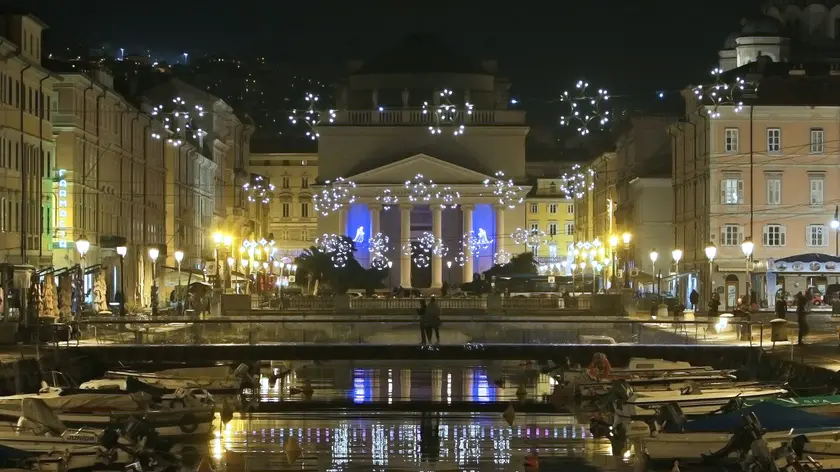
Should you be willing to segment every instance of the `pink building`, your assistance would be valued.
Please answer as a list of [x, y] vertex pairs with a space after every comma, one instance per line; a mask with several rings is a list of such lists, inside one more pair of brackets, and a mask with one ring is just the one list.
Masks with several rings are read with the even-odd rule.
[[[693, 91], [686, 91], [687, 112], [685, 118], [671, 127], [673, 142], [676, 241], [685, 250], [683, 269], [699, 275], [704, 299], [709, 298], [709, 279], [726, 307], [731, 307], [750, 288], [756, 291], [758, 300], [772, 307], [777, 294], [783, 291], [795, 294], [808, 288], [824, 293], [839, 275], [837, 259], [812, 255], [837, 256], [837, 232], [831, 226], [840, 198], [840, 92], [840, 77], [827, 70], [818, 75], [783, 64], [768, 64], [759, 62], [740, 68], [738, 73], [762, 70], [757, 94], [744, 97], [742, 108], [733, 103], [715, 108], [700, 106]], [[755, 246], [750, 260], [746, 257], [741, 244], [750, 237]], [[711, 265], [704, 249], [711, 244], [716, 247], [716, 256]], [[806, 263], [775, 264], [782, 258]]]

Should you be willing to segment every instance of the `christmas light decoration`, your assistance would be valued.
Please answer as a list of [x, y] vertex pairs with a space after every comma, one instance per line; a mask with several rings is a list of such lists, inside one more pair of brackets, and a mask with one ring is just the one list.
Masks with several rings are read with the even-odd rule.
[[[168, 132], [167, 142], [174, 146], [181, 146], [189, 135], [193, 140], [204, 131], [195, 123], [195, 117], [203, 117], [205, 112], [201, 105], [194, 105], [191, 109], [188, 105], [187, 102], [180, 97], [176, 97], [172, 99], [172, 105], [166, 107], [159, 105], [153, 107], [151, 114], [153, 116], [161, 117], [163, 120], [164, 127]], [[161, 138], [160, 134], [156, 133], [152, 133], [152, 138], [157, 139]]]
[[463, 247], [467, 250], [467, 254], [474, 256], [478, 255], [482, 251], [487, 249], [492, 244], [493, 240], [489, 239], [484, 229], [479, 228], [478, 232], [465, 233], [463, 236]]
[[324, 234], [316, 239], [315, 243], [319, 250], [324, 253], [329, 254], [335, 268], [342, 268], [346, 266], [349, 256], [353, 249], [353, 244], [348, 238], [334, 234]]
[[371, 254], [371, 267], [379, 270], [383, 270], [388, 267], [389, 260], [386, 254], [391, 251], [390, 238], [382, 233], [375, 233], [368, 241], [368, 249]]
[[595, 171], [591, 168], [583, 170], [579, 164], [574, 164], [571, 170], [571, 174], [563, 173], [560, 189], [565, 193], [567, 197], [580, 199], [584, 196], [586, 192], [594, 189], [594, 181]]
[[751, 82], [749, 83], [740, 77], [736, 77], [734, 83], [728, 83], [723, 80], [723, 70], [719, 68], [715, 68], [710, 72], [715, 81], [710, 84], [697, 86], [693, 88], [694, 93], [697, 98], [705, 107], [710, 118], [720, 118], [719, 106], [732, 106], [735, 113], [740, 112], [743, 108], [743, 103], [741, 99], [746, 90], [754, 88], [755, 84]]
[[503, 171], [496, 171], [494, 178], [484, 180], [484, 186], [489, 189], [492, 189], [493, 193], [498, 199], [499, 204], [511, 209], [513, 209], [524, 201], [522, 194], [522, 187], [515, 185], [512, 179], [505, 179], [505, 175]]
[[327, 180], [320, 191], [313, 195], [313, 208], [324, 216], [328, 215], [339, 210], [345, 206], [355, 202], [355, 197], [354, 192], [356, 185], [353, 181], [349, 181], [339, 177], [333, 181]]
[[442, 239], [438, 239], [432, 247], [431, 251], [434, 255], [442, 258], [448, 256], [449, 249], [444, 243]]
[[528, 229], [517, 228], [510, 236], [514, 243], [518, 245], [523, 244], [527, 246], [531, 251], [536, 252], [540, 246], [547, 244], [548, 240], [544, 231], [537, 229], [526, 230]]
[[439, 203], [440, 207], [444, 209], [449, 208], [457, 208], [460, 197], [460, 193], [454, 190], [451, 187], [447, 186], [439, 190], [435, 195], [435, 200]]
[[413, 261], [417, 267], [421, 268], [425, 268], [430, 266], [431, 262], [431, 258], [428, 254], [424, 252], [420, 252], [413, 257]]
[[423, 114], [431, 116], [432, 123], [429, 127], [429, 131], [434, 135], [441, 135], [443, 127], [452, 128], [452, 134], [456, 136], [463, 134], [465, 130], [466, 117], [472, 114], [474, 107], [473, 103], [465, 102], [464, 107], [459, 107], [450, 101], [454, 91], [447, 89], [437, 92], [433, 105], [428, 102], [424, 102], [423, 107]]
[[275, 186], [267, 182], [267, 180], [262, 176], [255, 174], [251, 174], [251, 183], [247, 183], [243, 184], [243, 189], [246, 193], [249, 202], [259, 202], [263, 204], [268, 204], [273, 194], [271, 193], [275, 190]]
[[610, 113], [607, 104], [610, 97], [606, 89], [599, 89], [595, 92], [590, 92], [588, 83], [582, 80], [577, 82], [575, 87], [577, 91], [571, 94], [566, 90], [559, 100], [565, 105], [566, 109], [560, 120], [560, 124], [564, 126], [577, 126], [578, 134], [585, 135], [590, 133], [591, 128], [603, 129], [609, 121]]
[[399, 198], [391, 189], [385, 188], [379, 192], [379, 194], [375, 197], [376, 201], [382, 205], [383, 210], [389, 210], [392, 206], [396, 206], [399, 202]]
[[464, 266], [466, 262], [466, 258], [465, 254], [463, 250], [459, 250], [458, 254], [453, 258], [454, 264], [455, 262], [458, 266], [462, 267]]
[[293, 109], [289, 115], [289, 119], [292, 124], [297, 124], [300, 120], [308, 125], [310, 130], [305, 133], [311, 140], [315, 140], [320, 136], [316, 127], [324, 122], [333, 123], [336, 117], [336, 110], [330, 109], [323, 111], [318, 109], [319, 101], [319, 97], [311, 93], [308, 93], [304, 96], [307, 103], [307, 108], [303, 110]]
[[410, 202], [429, 202], [432, 198], [437, 185], [430, 180], [428, 181], [425, 180], [423, 174], [416, 174], [413, 180], [406, 181], [404, 186], [409, 192], [408, 198]]
[[417, 240], [417, 245], [420, 250], [427, 253], [432, 251], [436, 244], [437, 240], [432, 233], [428, 232], [424, 232]]
[[500, 265], [505, 265], [509, 263], [512, 259], [512, 254], [506, 251], [502, 250], [497, 252], [494, 256], [494, 260], [495, 264]]

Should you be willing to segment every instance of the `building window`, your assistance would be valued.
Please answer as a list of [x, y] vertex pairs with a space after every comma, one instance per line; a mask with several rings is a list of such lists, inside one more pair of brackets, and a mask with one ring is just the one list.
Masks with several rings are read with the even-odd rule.
[[531, 222], [530, 225], [529, 223], [530, 231], [534, 232], [538, 232], [539, 230], [539, 223], [537, 222]]
[[549, 186], [549, 190], [550, 194], [556, 194], [557, 192], [557, 186], [555, 182], [551, 182]]
[[570, 236], [574, 235], [575, 231], [575, 226], [573, 222], [569, 222], [565, 223], [565, 234]]
[[290, 204], [288, 203], [282, 203], [281, 207], [282, 211], [282, 217], [287, 219], [290, 215]]
[[768, 175], [766, 178], [766, 205], [781, 205], [781, 176], [777, 175]]
[[808, 225], [806, 228], [806, 245], [810, 247], [822, 247], [826, 246], [826, 227], [823, 225]]
[[728, 153], [734, 153], [739, 151], [739, 128], [725, 128], [725, 140], [724, 151]]
[[731, 176], [724, 178], [721, 182], [721, 204], [739, 204], [743, 202], [743, 181], [738, 177]]
[[785, 226], [777, 224], [770, 224], [763, 227], [763, 245], [769, 247], [778, 247], [785, 246], [786, 242], [786, 231]]
[[824, 153], [824, 129], [810, 129], [810, 153]]
[[722, 227], [721, 241], [723, 246], [738, 246], [742, 241], [742, 230], [740, 225], [731, 224], [727, 224]]
[[553, 203], [548, 205], [548, 213], [551, 214], [556, 214], [557, 212], [557, 204]]
[[309, 203], [301, 203], [301, 217], [306, 218], [310, 217], [309, 216]]
[[551, 236], [555, 236], [557, 235], [558, 225], [556, 222], [550, 222], [548, 225], [548, 234]]
[[302, 176], [301, 179], [301, 188], [304, 189], [308, 189], [309, 187], [309, 181], [308, 176]]
[[809, 175], [809, 179], [810, 197], [809, 202], [811, 206], [822, 206], [824, 202], [824, 175]]
[[285, 177], [285, 176], [281, 178], [281, 187], [284, 189], [289, 189], [290, 185], [290, 182], [289, 177]]
[[781, 152], [781, 130], [778, 128], [767, 128], [767, 151], [775, 153]]
[[569, 204], [567, 207], [567, 213], [570, 214], [574, 214], [575, 212], [575, 208], [574, 204]]
[[533, 215], [534, 214], [538, 213], [538, 204], [534, 203], [533, 202], [530, 206], [530, 211]]

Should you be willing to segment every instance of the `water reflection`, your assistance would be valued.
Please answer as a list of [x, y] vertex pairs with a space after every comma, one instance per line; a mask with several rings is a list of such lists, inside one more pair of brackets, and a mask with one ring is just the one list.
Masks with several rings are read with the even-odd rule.
[[[309, 470], [345, 471], [352, 470], [461, 470], [494, 471], [521, 470], [525, 455], [534, 450], [543, 459], [573, 456], [604, 460], [611, 455], [608, 442], [593, 439], [588, 430], [570, 417], [537, 415], [524, 417], [522, 425], [507, 428], [498, 415], [408, 414], [363, 414], [346, 412], [334, 414], [253, 415], [249, 418], [234, 418], [212, 445], [213, 455], [220, 458], [219, 449], [227, 449], [227, 467], [228, 471], [243, 470]], [[296, 437], [303, 452], [299, 463], [289, 465], [282, 455], [284, 442], [289, 436]]]

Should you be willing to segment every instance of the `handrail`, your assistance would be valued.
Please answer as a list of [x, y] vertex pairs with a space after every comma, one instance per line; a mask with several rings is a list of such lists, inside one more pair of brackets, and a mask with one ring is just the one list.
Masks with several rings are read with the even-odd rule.
[[[197, 324], [235, 324], [274, 323], [329, 324], [342, 323], [381, 324], [415, 322], [419, 322], [418, 316], [408, 316], [403, 319], [393, 318], [376, 318], [368, 316], [361, 317], [357, 315], [354, 319], [338, 319], [334, 317], [319, 319], [313, 319], [309, 318], [299, 319], [289, 317], [271, 318], [263, 316], [250, 318], [233, 317], [225, 317], [205, 319], [194, 319], [186, 320], [182, 318], [154, 319], [130, 319], [126, 317], [116, 318], [82, 320], [75, 322], [81, 325], [133, 324], [142, 325], [178, 325], [187, 326]], [[564, 317], [560, 319], [539, 319], [491, 316], [443, 315], [441, 319], [442, 323], [487, 322], [509, 324], [536, 323], [541, 324], [603, 324], [668, 325], [709, 325], [712, 321], [684, 320], [636, 320], [623, 318], [609, 319], [576, 318]], [[741, 325], [760, 326], [764, 323], [760, 321], [729, 321], [728, 325], [737, 326]]]

